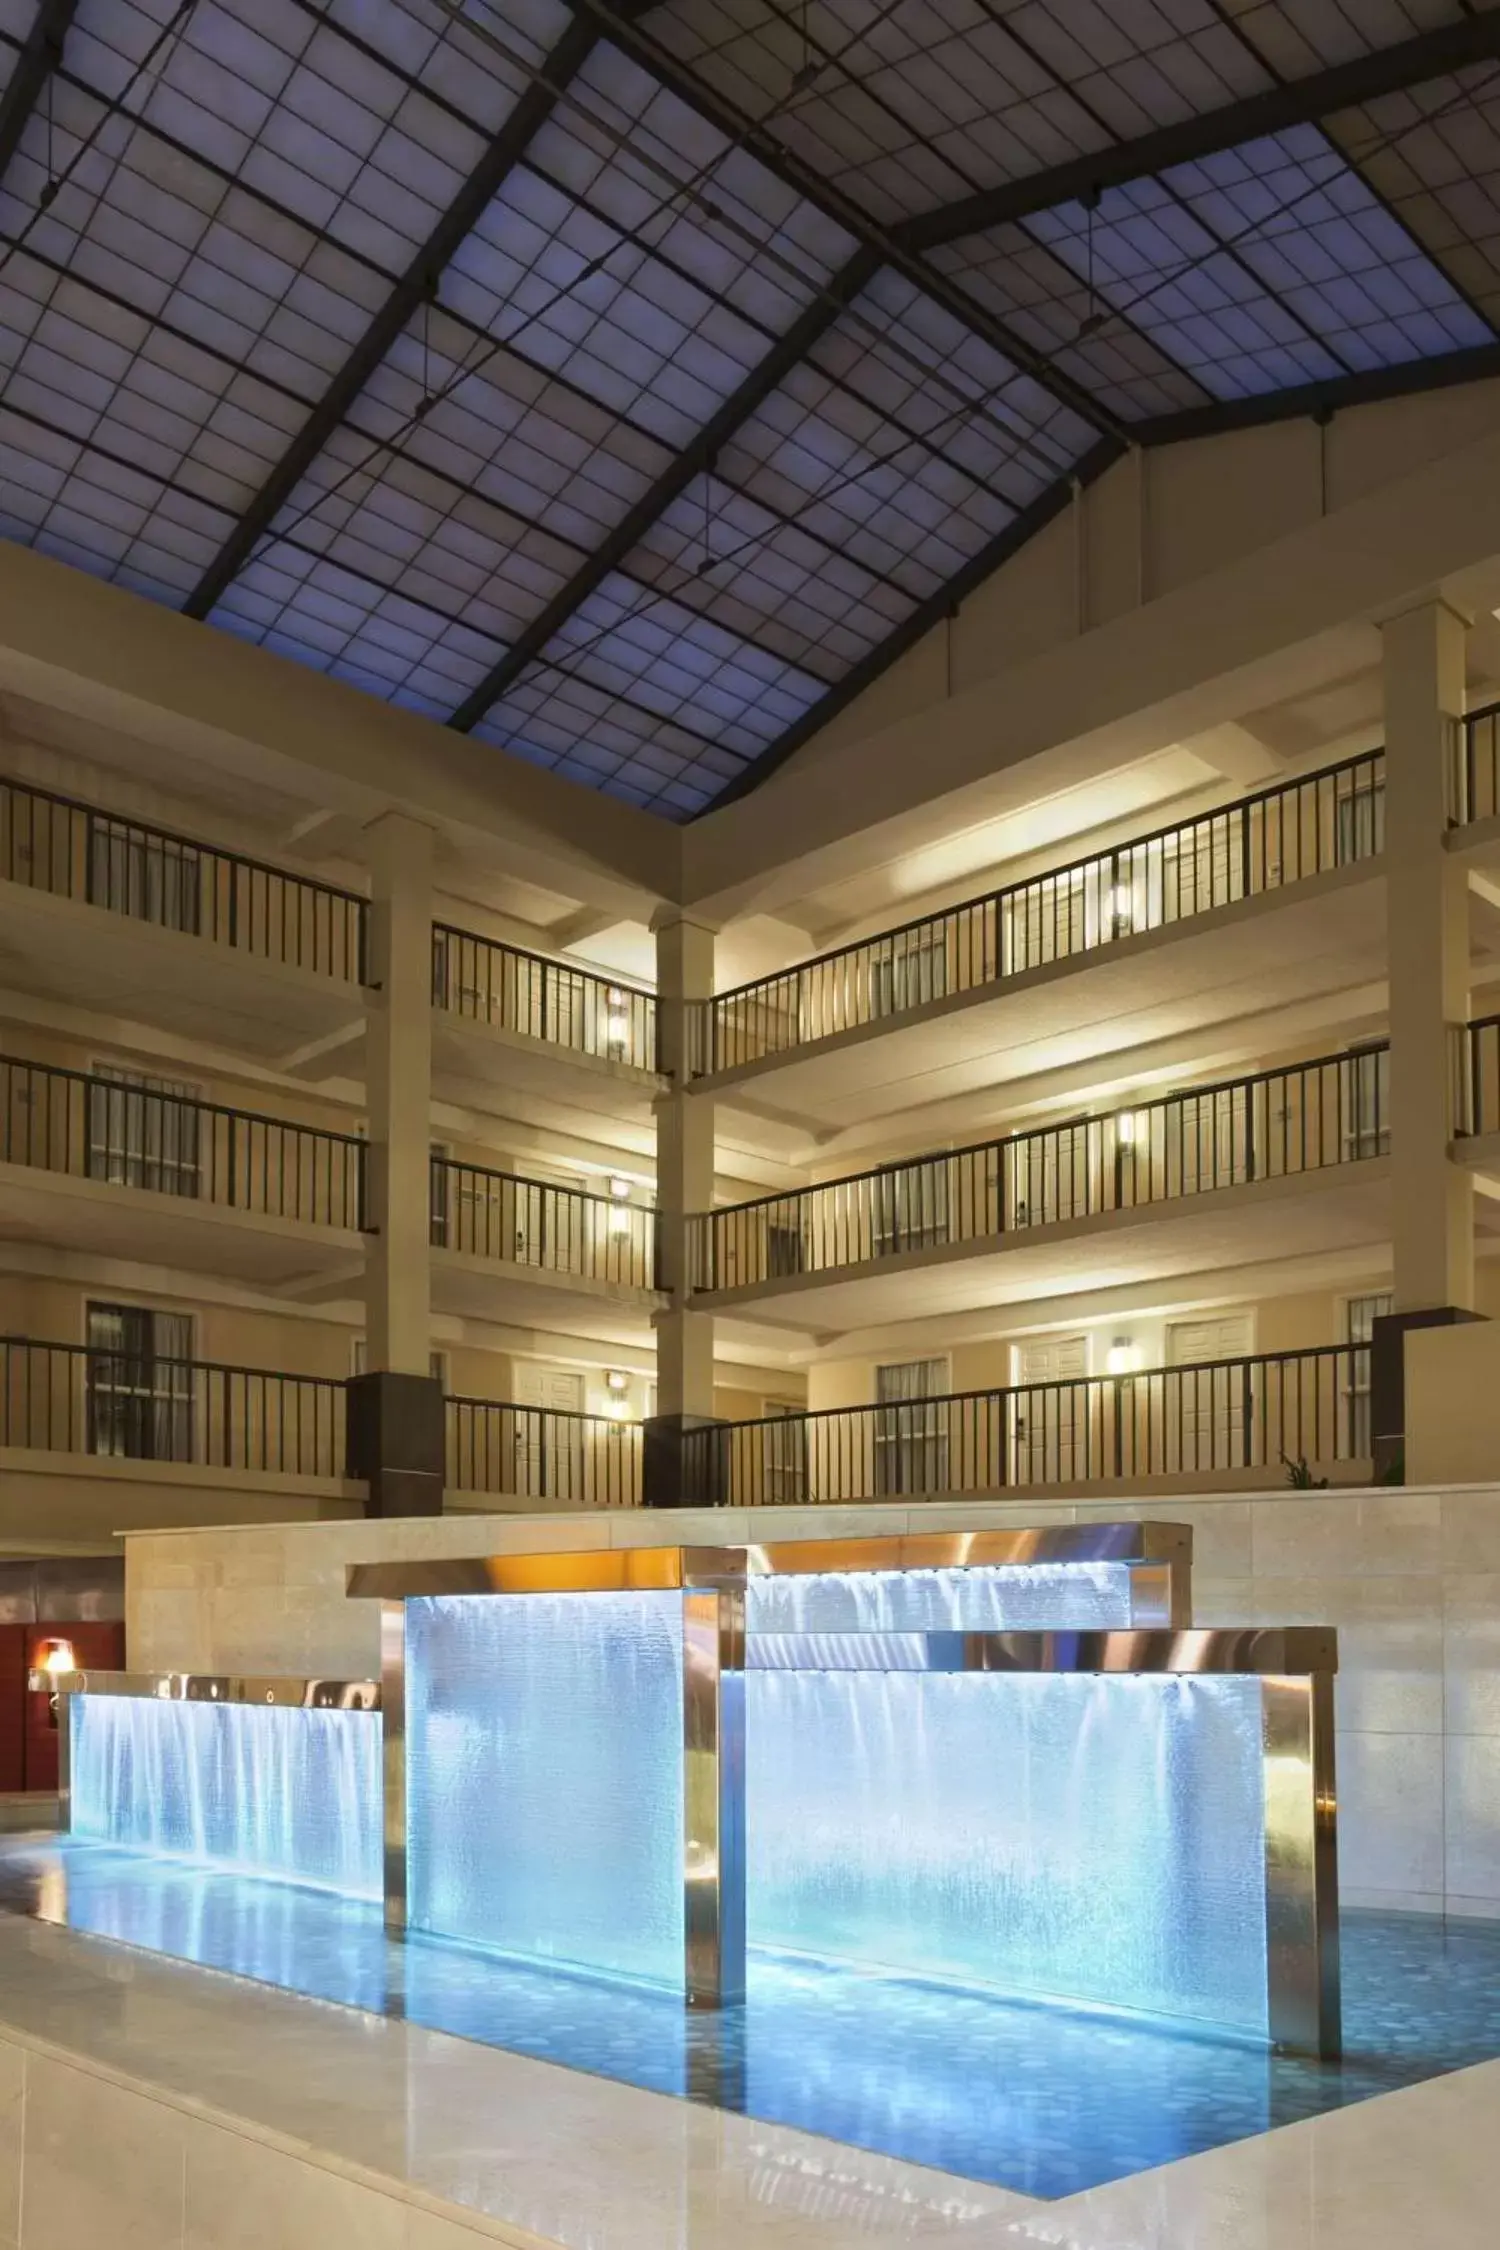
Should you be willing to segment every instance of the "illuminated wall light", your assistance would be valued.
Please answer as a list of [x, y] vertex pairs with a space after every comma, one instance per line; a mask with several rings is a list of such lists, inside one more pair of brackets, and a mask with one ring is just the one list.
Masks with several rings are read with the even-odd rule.
[[632, 1221], [629, 1201], [630, 1191], [630, 1181], [616, 1177], [609, 1180], [609, 1194], [611, 1205], [608, 1218], [608, 1231], [611, 1235], [622, 1236], [630, 1232]]
[[68, 1639], [51, 1639], [44, 1643], [39, 1653], [38, 1668], [53, 1678], [72, 1672], [77, 1669], [73, 1644]]
[[630, 1377], [626, 1372], [619, 1370], [608, 1370], [605, 1377], [607, 1396], [604, 1403], [604, 1413], [610, 1419], [623, 1422], [632, 1419], [632, 1410], [628, 1395]]
[[1113, 1340], [1106, 1354], [1106, 1372], [1111, 1375], [1122, 1375], [1136, 1372], [1140, 1365], [1140, 1350], [1129, 1337], [1119, 1336]]
[[1117, 934], [1128, 933], [1131, 927], [1132, 899], [1128, 888], [1116, 884], [1109, 890], [1107, 903], [1111, 921]]
[[606, 1036], [609, 1044], [622, 1050], [628, 1045], [630, 1028], [625, 994], [620, 988], [609, 988], [606, 995], [608, 1012], [606, 1018]]

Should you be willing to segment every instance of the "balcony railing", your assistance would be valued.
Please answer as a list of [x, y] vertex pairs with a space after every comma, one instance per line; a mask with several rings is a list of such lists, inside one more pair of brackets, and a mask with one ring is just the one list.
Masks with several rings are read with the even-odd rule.
[[979, 1243], [1036, 1228], [1356, 1161], [1386, 1152], [1388, 1145], [1388, 1049], [1385, 1044], [1189, 1090], [1108, 1114], [1074, 1120], [698, 1215], [690, 1221], [690, 1286], [700, 1291], [758, 1285], [808, 1273], [854, 1266], [921, 1249]]
[[656, 1286], [655, 1210], [466, 1163], [434, 1157], [432, 1168], [431, 1239], [434, 1245], [477, 1257], [538, 1268], [595, 1282], [647, 1289]]
[[1383, 846], [1384, 758], [1376, 750], [1040, 876], [886, 932], [722, 994], [698, 1010], [694, 1072], [704, 1076], [763, 1061], [820, 1040], [988, 985], [1371, 857]]
[[357, 1138], [150, 1088], [137, 1083], [0, 1056], [0, 1160], [66, 1175], [314, 1225], [360, 1230], [365, 1222], [365, 1144]]
[[0, 1336], [0, 1445], [53, 1452], [272, 1473], [342, 1476], [345, 1435], [343, 1382], [189, 1359], [157, 1357]]
[[355, 894], [250, 858], [12, 781], [0, 781], [0, 879], [192, 936], [225, 948], [353, 984], [365, 982], [367, 902]]
[[1491, 704], [1468, 713], [1456, 727], [1454, 763], [1450, 791], [1450, 812], [1455, 825], [1468, 825], [1500, 814], [1500, 704]]
[[1127, 1480], [1172, 1479], [1188, 1483], [1259, 1471], [1276, 1483], [1301, 1463], [1319, 1474], [1368, 1468], [1369, 1346], [1342, 1346], [709, 1426], [688, 1434], [684, 1497], [688, 1504], [758, 1506], [991, 1494], [1011, 1488], [1066, 1487]]
[[552, 1506], [639, 1507], [641, 1498], [643, 1432], [640, 1423], [451, 1395], [447, 1401], [447, 1484], [450, 1491], [526, 1497]]
[[650, 1071], [656, 1070], [656, 1001], [650, 993], [440, 922], [433, 929], [433, 1003], [438, 1009], [580, 1055]]

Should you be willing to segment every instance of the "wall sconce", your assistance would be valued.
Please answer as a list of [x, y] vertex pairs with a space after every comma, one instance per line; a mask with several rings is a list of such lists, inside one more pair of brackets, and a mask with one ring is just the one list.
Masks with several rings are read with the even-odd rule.
[[1140, 1363], [1139, 1349], [1128, 1336], [1119, 1336], [1113, 1340], [1106, 1353], [1106, 1372], [1111, 1376], [1128, 1374], [1136, 1371]]
[[607, 1008], [606, 1025], [606, 1037], [609, 1045], [622, 1051], [627, 1047], [629, 1040], [629, 1019], [626, 1010], [626, 996], [620, 988], [608, 988], [606, 995]]
[[630, 1181], [613, 1176], [609, 1181], [608, 1186], [611, 1207], [608, 1216], [608, 1232], [615, 1237], [628, 1234], [632, 1224], [629, 1200], [631, 1191]]
[[1130, 890], [1123, 885], [1115, 885], [1109, 890], [1107, 902], [1113, 934], [1117, 936], [1128, 934], [1131, 928], [1132, 902]]
[[1149, 1138], [1149, 1116], [1145, 1113], [1126, 1112], [1118, 1113], [1115, 1122], [1116, 1143], [1120, 1147], [1130, 1147], [1146, 1143]]
[[[35, 1670], [54, 1683], [61, 1677], [76, 1670], [76, 1659], [73, 1644], [64, 1637], [46, 1640], [39, 1649]], [[54, 1729], [58, 1729], [60, 1697], [54, 1685], [48, 1696], [49, 1724]]]
[[604, 1403], [604, 1413], [611, 1420], [622, 1422], [632, 1420], [632, 1412], [628, 1396], [630, 1377], [626, 1372], [619, 1370], [608, 1370], [605, 1376], [607, 1396]]

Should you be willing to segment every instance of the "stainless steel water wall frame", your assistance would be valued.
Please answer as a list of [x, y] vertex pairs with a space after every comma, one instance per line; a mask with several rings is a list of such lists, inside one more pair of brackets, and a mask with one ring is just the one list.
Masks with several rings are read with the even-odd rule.
[[683, 1839], [684, 1994], [690, 2008], [715, 2008], [741, 2000], [745, 1987], [745, 1837], [744, 1742], [745, 1588], [750, 1577], [1114, 1562], [1129, 1570], [1131, 1624], [1146, 1629], [1185, 1624], [1190, 1616], [1191, 1530], [1186, 1526], [1147, 1522], [1060, 1525], [1029, 1529], [875, 1535], [857, 1539], [807, 1539], [720, 1548], [638, 1547], [351, 1565], [346, 1575], [349, 1596], [381, 1601], [385, 1920], [392, 1932], [408, 1926], [405, 1600], [424, 1596], [670, 1590], [682, 1594]]

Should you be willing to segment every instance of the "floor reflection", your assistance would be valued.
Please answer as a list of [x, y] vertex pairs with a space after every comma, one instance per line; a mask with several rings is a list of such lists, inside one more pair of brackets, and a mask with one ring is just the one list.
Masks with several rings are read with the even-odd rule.
[[1055, 2198], [1500, 2054], [1500, 1923], [1349, 1912], [1344, 1919], [1345, 2061], [1332, 2065], [1283, 2059], [1215, 2039], [767, 1960], [754, 1962], [746, 2007], [720, 2016], [686, 2015], [679, 2004], [649, 1992], [546, 1972], [430, 1940], [389, 1941], [377, 1905], [90, 1845], [8, 1838], [0, 1842], [0, 1907], [356, 2008], [396, 2015], [436, 2029], [660, 2092], [690, 2098], [1036, 2196]]

